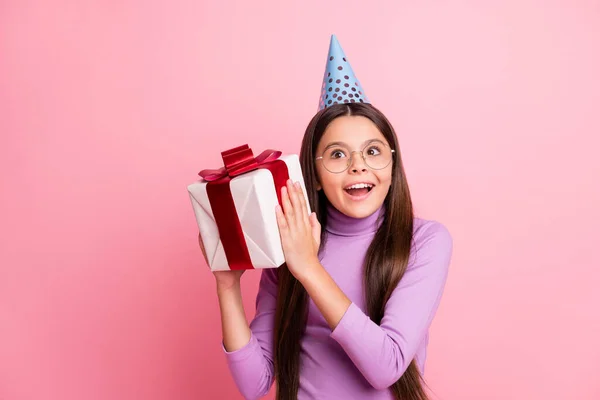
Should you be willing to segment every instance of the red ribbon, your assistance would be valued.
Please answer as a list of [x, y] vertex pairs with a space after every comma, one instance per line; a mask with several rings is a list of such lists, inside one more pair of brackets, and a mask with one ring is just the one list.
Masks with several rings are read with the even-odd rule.
[[258, 168], [258, 166], [278, 159], [282, 152], [269, 149], [264, 151], [254, 159], [252, 151], [247, 144], [222, 152], [222, 157], [225, 166], [218, 169], [206, 169], [199, 172], [199, 175], [207, 181], [215, 181], [226, 176], [234, 177]]
[[287, 165], [283, 161], [278, 159], [282, 152], [269, 149], [264, 151], [256, 158], [247, 144], [220, 153], [224, 163], [224, 167], [217, 169], [206, 169], [199, 172], [200, 176], [207, 181], [207, 192], [228, 263], [231, 270], [252, 269], [253, 267], [249, 253], [230, 189], [230, 182], [232, 178], [251, 171], [262, 168], [270, 170], [274, 179], [274, 183], [279, 204], [281, 205], [281, 187], [285, 186], [289, 176]]

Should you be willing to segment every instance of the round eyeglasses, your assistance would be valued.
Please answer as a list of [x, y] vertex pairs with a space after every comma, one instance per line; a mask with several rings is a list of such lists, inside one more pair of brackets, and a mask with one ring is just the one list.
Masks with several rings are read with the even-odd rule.
[[342, 173], [348, 169], [352, 162], [353, 153], [357, 152], [360, 153], [366, 165], [370, 168], [376, 170], [384, 169], [391, 163], [394, 151], [387, 144], [377, 141], [368, 143], [361, 151], [351, 151], [341, 145], [330, 145], [321, 155], [314, 160], [321, 160], [325, 169], [332, 173]]

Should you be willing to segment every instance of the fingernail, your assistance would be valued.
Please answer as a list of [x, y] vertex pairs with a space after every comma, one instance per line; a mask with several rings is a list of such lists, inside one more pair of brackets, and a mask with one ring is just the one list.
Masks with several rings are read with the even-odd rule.
[[299, 187], [301, 187], [299, 182], [295, 182], [295, 187], [299, 189], [301, 188]]

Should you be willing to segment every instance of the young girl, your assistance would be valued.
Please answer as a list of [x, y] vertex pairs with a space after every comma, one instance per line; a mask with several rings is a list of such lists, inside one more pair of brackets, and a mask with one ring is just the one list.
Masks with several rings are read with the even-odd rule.
[[[368, 102], [333, 36], [328, 63], [343, 57], [342, 85], [345, 75], [360, 91], [360, 99], [336, 96], [332, 103], [325, 83], [320, 109], [307, 127], [300, 152], [300, 160], [312, 214], [308, 214], [300, 186], [291, 181], [282, 190], [282, 209], [278, 205], [276, 212], [286, 263], [279, 268], [263, 270], [256, 302], [256, 315], [249, 326], [245, 316], [240, 290], [241, 271], [215, 271], [222, 322], [223, 348], [234, 380], [245, 399], [255, 399], [265, 395], [276, 379], [278, 399], [389, 399], [418, 400], [427, 399], [422, 378], [428, 341], [428, 331], [443, 292], [452, 250], [452, 239], [447, 229], [440, 223], [414, 217], [411, 199], [394, 129], [382, 113]], [[338, 69], [335, 62], [325, 82], [339, 80], [330, 73]]]

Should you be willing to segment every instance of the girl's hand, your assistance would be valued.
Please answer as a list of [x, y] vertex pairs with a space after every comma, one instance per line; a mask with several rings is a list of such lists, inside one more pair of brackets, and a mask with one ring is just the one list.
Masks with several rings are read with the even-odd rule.
[[318, 262], [318, 252], [320, 243], [321, 227], [314, 212], [309, 215], [304, 195], [301, 187], [299, 183], [293, 184], [291, 180], [288, 180], [287, 185], [281, 189], [283, 210], [278, 204], [276, 208], [276, 213], [285, 259], [289, 270], [296, 278], [308, 268]]
[[[245, 270], [233, 270], [229, 271], [213, 271], [216, 280], [218, 292], [225, 291], [231, 289], [235, 289], [239, 288], [240, 279]], [[199, 246], [205, 259], [208, 265], [208, 261], [205, 249], [202, 240], [200, 233], [198, 236]]]

